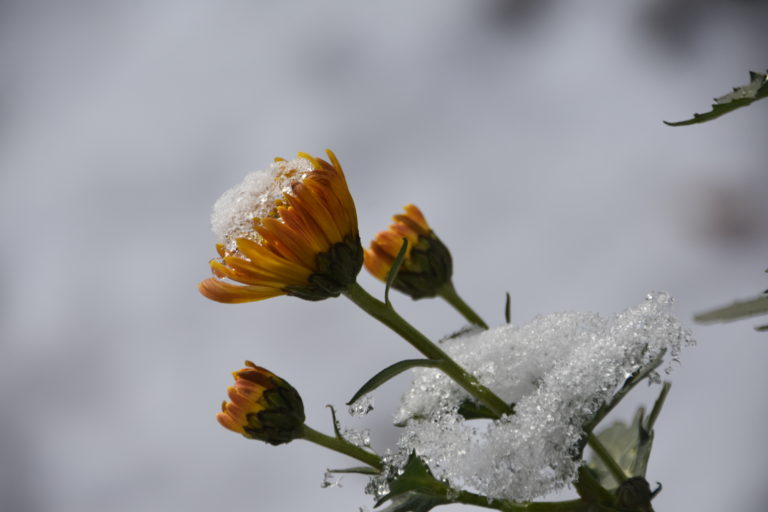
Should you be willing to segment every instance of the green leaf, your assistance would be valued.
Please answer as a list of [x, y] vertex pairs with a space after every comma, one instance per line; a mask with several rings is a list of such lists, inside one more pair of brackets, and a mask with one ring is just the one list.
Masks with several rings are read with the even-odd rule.
[[[620, 420], [598, 434], [598, 438], [624, 472], [631, 476], [645, 477], [646, 472], [653, 441], [653, 430], [649, 431], [644, 427], [648, 424], [644, 421], [645, 411], [641, 406], [637, 411], [630, 426]], [[619, 484], [600, 458], [594, 457], [587, 465], [594, 472], [600, 485], [606, 488], [616, 488]], [[662, 395], [667, 394], [662, 389]]]
[[407, 238], [403, 238], [403, 243], [391, 267], [387, 277], [385, 292], [385, 302], [387, 305], [391, 305], [389, 298], [389, 291], [397, 275], [404, 260], [408, 246], [408, 242]]
[[359, 467], [355, 467], [339, 469], [328, 469], [328, 472], [333, 473], [345, 474], [352, 473], [368, 475], [377, 475], [381, 474], [379, 470], [368, 466], [361, 466]]
[[439, 367], [444, 362], [441, 360], [419, 359], [414, 359], [410, 360], [404, 360], [394, 364], [384, 369], [375, 375], [364, 384], [347, 403], [349, 406], [361, 397], [377, 388], [384, 383], [405, 371], [417, 367], [428, 367], [435, 368]]
[[659, 415], [664, 403], [667, 396], [671, 388], [671, 382], [664, 382], [659, 396], [655, 402], [651, 412], [644, 427], [646, 432], [652, 432], [655, 422]]
[[753, 102], [768, 96], [768, 75], [750, 71], [750, 83], [746, 85], [733, 88], [733, 92], [717, 98], [712, 106], [712, 110], [706, 113], [700, 114], [695, 113], [691, 119], [677, 122], [670, 122], [664, 121], [664, 123], [670, 126], [680, 126], [701, 123], [714, 119], [739, 108], [749, 105]]
[[377, 501], [376, 508], [383, 503], [405, 493], [416, 492], [445, 499], [445, 493], [448, 489], [445, 484], [435, 479], [426, 464], [413, 451], [401, 473], [388, 482], [389, 486], [389, 493]]
[[768, 295], [763, 294], [755, 298], [743, 301], [736, 301], [730, 305], [696, 315], [693, 320], [703, 323], [726, 321], [731, 321], [747, 317], [768, 313]]
[[414, 492], [408, 492], [393, 499], [392, 504], [379, 512], [427, 512], [437, 506], [448, 503], [446, 498], [435, 496], [425, 495]]
[[768, 325], [764, 325], [756, 327], [754, 329], [760, 332], [764, 332], [768, 331]]
[[465, 399], [460, 405], [457, 412], [463, 417], [468, 420], [473, 419], [498, 419], [498, 415], [485, 406], [470, 399]]
[[505, 315], [506, 323], [509, 324], [511, 323], [511, 297], [508, 291], [506, 294], [505, 311]]

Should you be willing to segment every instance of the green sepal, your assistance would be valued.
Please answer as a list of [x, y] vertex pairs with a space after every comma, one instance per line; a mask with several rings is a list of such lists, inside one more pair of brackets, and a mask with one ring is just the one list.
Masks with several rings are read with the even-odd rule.
[[355, 467], [339, 469], [328, 469], [327, 471], [331, 473], [346, 474], [354, 474], [375, 475], [379, 475], [380, 471], [378, 469], [367, 466], [358, 466], [360, 467]]
[[333, 405], [327, 403], [326, 407], [330, 409], [332, 417], [333, 427], [334, 433], [336, 438], [340, 440], [345, 440], [341, 433], [339, 421], [337, 420], [336, 411]]
[[296, 390], [286, 382], [281, 379], [271, 379], [275, 387], [264, 391], [260, 400], [267, 408], [246, 414], [247, 425], [243, 427], [248, 437], [266, 442], [273, 445], [280, 445], [302, 436], [305, 414], [302, 399]]
[[428, 467], [413, 451], [401, 473], [388, 482], [390, 492], [378, 500], [375, 505], [377, 507], [387, 501], [396, 497], [412, 491], [433, 496], [442, 497], [448, 488], [445, 484], [435, 479]]
[[315, 261], [317, 270], [308, 278], [308, 285], [302, 286], [288, 286], [283, 289], [287, 295], [296, 297], [306, 300], [317, 301], [332, 297], [337, 297], [353, 283], [354, 283], [363, 263], [363, 251], [360, 241], [359, 235], [349, 236], [342, 242], [332, 245], [329, 250], [324, 253], [317, 254]]
[[688, 125], [706, 122], [721, 116], [739, 108], [749, 105], [758, 100], [768, 96], [768, 75], [750, 71], [750, 83], [746, 85], [733, 88], [733, 92], [717, 98], [712, 106], [712, 110], [706, 113], [700, 114], [695, 113], [692, 118], [678, 122], [670, 122], [664, 121], [664, 123], [670, 126], [679, 126]]
[[408, 245], [408, 241], [405, 237], [401, 239], [403, 242], [399, 251], [389, 270], [386, 282], [385, 293], [385, 302], [387, 305], [391, 305], [389, 298], [389, 292], [392, 285], [398, 274], [404, 260]]
[[405, 371], [417, 367], [439, 368], [443, 361], [442, 360], [420, 359], [413, 359], [409, 360], [405, 360], [395, 363], [380, 371], [365, 383], [346, 404], [351, 405], [361, 397], [377, 388], [389, 380], [395, 377]]
[[442, 497], [430, 495], [426, 495], [415, 492], [408, 492], [404, 494], [394, 498], [389, 506], [379, 511], [382, 512], [427, 512], [437, 506], [449, 503], [448, 499]]
[[408, 295], [415, 300], [437, 296], [445, 285], [450, 282], [452, 274], [452, 258], [449, 250], [434, 233], [430, 232], [429, 236], [419, 236], [418, 242], [411, 248], [408, 260], [399, 271], [396, 278], [392, 282], [392, 287]]

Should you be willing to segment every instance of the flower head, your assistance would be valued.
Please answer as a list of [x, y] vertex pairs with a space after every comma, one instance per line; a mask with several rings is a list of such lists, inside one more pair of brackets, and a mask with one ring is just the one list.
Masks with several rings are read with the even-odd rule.
[[380, 232], [371, 243], [370, 248], [365, 251], [365, 265], [369, 272], [382, 281], [386, 281], [389, 272], [402, 246], [403, 238], [408, 239], [408, 245], [403, 262], [392, 286], [415, 299], [437, 296], [442, 288], [450, 283], [452, 272], [452, 260], [450, 252], [428, 225], [422, 213], [416, 206], [411, 204], [404, 207], [405, 213], [392, 216], [395, 223], [390, 226], [389, 230]]
[[228, 395], [231, 401], [222, 403], [222, 412], [217, 414], [217, 419], [221, 425], [248, 438], [261, 440], [274, 445], [286, 443], [301, 436], [305, 419], [303, 403], [299, 394], [290, 384], [267, 370], [249, 361], [245, 361], [246, 368], [233, 372], [235, 384], [228, 388]]
[[[212, 300], [228, 303], [255, 301], [286, 294], [309, 300], [318, 300], [337, 296], [354, 282], [362, 265], [363, 253], [359, 237], [356, 212], [341, 166], [333, 153], [327, 150], [330, 162], [300, 152], [297, 159], [290, 161], [276, 159], [269, 170], [252, 173], [239, 185], [229, 190], [215, 203], [211, 226], [220, 239], [217, 248], [220, 257], [209, 262], [215, 277], [204, 280], [199, 286], [201, 293]], [[243, 284], [238, 285], [222, 280], [226, 278]]]

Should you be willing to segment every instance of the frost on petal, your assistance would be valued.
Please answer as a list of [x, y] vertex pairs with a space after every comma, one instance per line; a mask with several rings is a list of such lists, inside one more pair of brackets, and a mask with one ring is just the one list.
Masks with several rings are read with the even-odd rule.
[[[541, 316], [522, 326], [508, 325], [447, 340], [442, 345], [447, 352], [505, 400], [516, 403], [514, 415], [477, 427], [478, 423], [466, 421], [455, 412], [461, 402], [468, 398], [465, 392], [436, 370], [419, 369], [411, 389], [405, 395], [395, 421], [408, 424], [399, 444], [401, 455], [416, 451], [429, 465], [436, 477], [446, 479], [456, 486], [477, 491], [490, 497], [520, 501], [529, 500], [560, 488], [574, 480], [579, 464], [573, 456], [582, 433], [582, 427], [613, 394], [630, 374], [657, 358], [665, 351], [675, 361], [682, 346], [692, 342], [689, 334], [671, 314], [672, 299], [665, 292], [650, 294], [642, 304], [609, 318], [590, 313], [558, 313]], [[395, 463], [404, 457], [392, 457]]]
[[253, 228], [252, 219], [267, 217], [285, 193], [290, 192], [292, 184], [304, 178], [312, 169], [311, 161], [303, 158], [298, 158], [291, 161], [277, 161], [271, 164], [269, 169], [249, 173], [241, 183], [228, 190], [216, 201], [211, 218], [212, 229], [218, 240], [230, 252], [235, 251], [235, 239], [240, 238], [258, 240], [259, 236]]

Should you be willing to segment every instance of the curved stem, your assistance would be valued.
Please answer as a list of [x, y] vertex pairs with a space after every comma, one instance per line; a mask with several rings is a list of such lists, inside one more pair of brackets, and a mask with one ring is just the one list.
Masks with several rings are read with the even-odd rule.
[[579, 512], [588, 510], [588, 504], [580, 499], [558, 502], [540, 502], [518, 503], [503, 500], [493, 499], [489, 499], [484, 496], [466, 491], [461, 491], [454, 501], [460, 503], [495, 509], [507, 512]]
[[505, 414], [513, 414], [513, 408], [478, 381], [476, 377], [467, 372], [452, 359], [446, 353], [400, 316], [392, 307], [368, 294], [359, 284], [353, 283], [344, 293], [348, 298], [362, 309], [400, 335], [427, 358], [444, 361], [439, 368], [475, 398], [485, 405], [499, 417]]
[[626, 481], [628, 477], [624, 471], [618, 464], [607, 449], [591, 431], [588, 435], [588, 444], [599, 458], [601, 459], [619, 485]]
[[458, 295], [452, 282], [450, 281], [439, 290], [438, 295], [451, 305], [455, 309], [469, 322], [472, 324], [487, 330], [488, 326], [482, 318]]
[[336, 437], [328, 436], [317, 431], [304, 424], [301, 438], [332, 450], [349, 456], [379, 470], [383, 469], [383, 465], [379, 456], [344, 440]]

